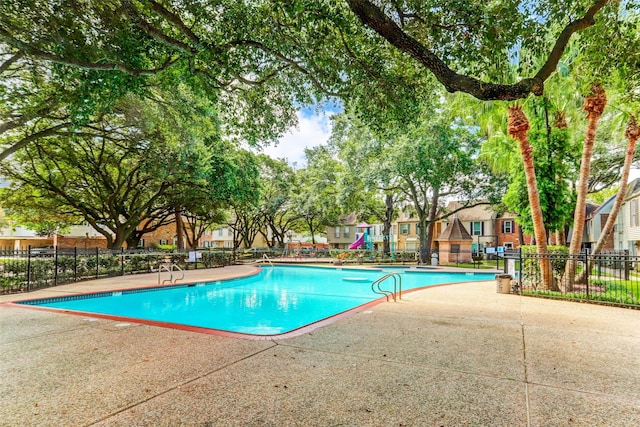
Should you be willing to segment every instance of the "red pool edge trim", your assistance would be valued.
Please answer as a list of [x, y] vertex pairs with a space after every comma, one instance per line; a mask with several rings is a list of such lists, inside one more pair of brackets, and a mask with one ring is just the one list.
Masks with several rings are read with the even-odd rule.
[[[4, 306], [41, 311], [66, 314], [94, 318], [154, 326], [185, 331], [238, 339], [253, 340], [274, 340], [285, 339], [303, 335], [317, 329], [353, 315], [387, 301], [387, 297], [381, 297], [369, 302], [289, 331], [280, 334], [260, 335], [230, 331], [173, 323], [96, 313], [85, 312], [23, 304], [23, 302], [39, 300], [45, 298], [37, 298], [30, 300], [0, 303], [0, 306]], [[402, 295], [438, 287], [469, 283], [480, 283], [484, 281], [464, 282], [459, 282], [431, 285], [402, 291]], [[161, 287], [163, 286], [149, 286], [138, 288], [128, 288], [131, 289], [144, 289]], [[78, 293], [77, 295], [83, 295], [97, 294], [101, 292]], [[257, 272], [234, 278], [247, 277], [259, 273]], [[103, 292], [107, 293], [120, 291], [116, 290]], [[189, 282], [178, 286], [190, 285]]]

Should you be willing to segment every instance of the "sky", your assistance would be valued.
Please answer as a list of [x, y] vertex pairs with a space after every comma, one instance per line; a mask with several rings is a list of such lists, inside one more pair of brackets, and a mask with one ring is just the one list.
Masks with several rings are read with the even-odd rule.
[[306, 108], [302, 109], [297, 113], [299, 122], [297, 127], [290, 130], [282, 137], [276, 145], [272, 145], [264, 148], [262, 152], [274, 158], [285, 158], [290, 165], [300, 168], [306, 165], [304, 158], [304, 149], [313, 147], [327, 143], [331, 133], [331, 115], [340, 111], [340, 107], [332, 104], [323, 105], [318, 108]]
[[[292, 166], [296, 168], [302, 168], [306, 166], [304, 158], [304, 149], [313, 147], [327, 143], [331, 133], [331, 115], [341, 111], [341, 106], [333, 104], [326, 104], [318, 107], [306, 108], [301, 109], [297, 114], [299, 123], [297, 127], [289, 130], [279, 141], [276, 145], [271, 145], [263, 149], [262, 152], [274, 158], [284, 158]], [[632, 168], [630, 172], [629, 182], [640, 177], [640, 169]]]

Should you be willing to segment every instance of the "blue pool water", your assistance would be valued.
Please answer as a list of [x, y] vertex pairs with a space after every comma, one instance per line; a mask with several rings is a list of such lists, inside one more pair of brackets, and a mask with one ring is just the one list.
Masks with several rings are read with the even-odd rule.
[[[27, 304], [72, 311], [154, 321], [256, 335], [273, 335], [282, 334], [330, 317], [378, 299], [381, 295], [373, 293], [371, 287], [372, 282], [389, 272], [400, 273], [403, 290], [407, 290], [440, 284], [486, 280], [494, 279], [492, 273], [447, 273], [401, 268], [376, 270], [309, 267], [276, 266], [264, 267], [259, 274], [244, 278], [196, 284], [146, 289], [128, 290], [24, 302]], [[384, 282], [383, 288], [393, 290], [393, 280]]]

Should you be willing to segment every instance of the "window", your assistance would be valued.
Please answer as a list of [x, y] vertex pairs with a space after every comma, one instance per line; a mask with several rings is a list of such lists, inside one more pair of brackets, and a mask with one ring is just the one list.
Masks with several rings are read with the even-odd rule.
[[223, 236], [223, 230], [222, 228], [218, 230], [218, 236]]
[[504, 221], [502, 224], [502, 232], [505, 234], [510, 234], [514, 232], [514, 228], [513, 221], [509, 220], [510, 221]]
[[209, 247], [210, 243], [209, 241], [204, 241], [204, 247], [207, 248]]
[[505, 242], [503, 245], [506, 251], [507, 250], [512, 250], [513, 248], [513, 243], [509, 242]]
[[471, 234], [475, 236], [479, 236], [483, 235], [483, 223], [478, 221], [476, 222], [471, 222]]
[[403, 224], [400, 224], [400, 234], [406, 235], [409, 234], [410, 230], [410, 224], [405, 223], [401, 223]]
[[164, 239], [160, 239], [160, 243], [158, 244], [162, 245], [166, 245], [168, 244], [168, 240]]
[[346, 238], [350, 237], [350, 231], [349, 227], [346, 227], [345, 225], [344, 230], [344, 237]]
[[140, 239], [137, 246], [139, 248], [144, 248], [144, 243], [145, 243], [144, 239]]
[[340, 227], [335, 227], [334, 237], [339, 238], [340, 236]]

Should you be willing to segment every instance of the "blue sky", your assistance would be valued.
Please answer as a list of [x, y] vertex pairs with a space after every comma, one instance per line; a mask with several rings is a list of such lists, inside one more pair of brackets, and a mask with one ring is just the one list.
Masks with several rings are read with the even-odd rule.
[[341, 105], [334, 103], [327, 103], [316, 106], [302, 108], [298, 113], [298, 126], [290, 130], [279, 140], [278, 144], [264, 148], [263, 152], [275, 158], [285, 158], [290, 165], [295, 165], [302, 168], [305, 165], [304, 156], [304, 149], [321, 145], [326, 143], [331, 133], [331, 123], [330, 119], [331, 115], [342, 110]]

